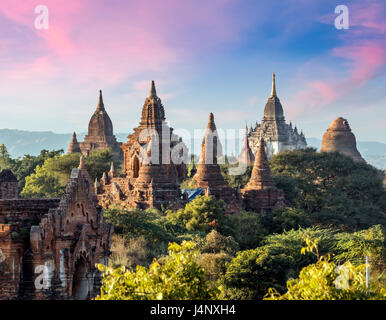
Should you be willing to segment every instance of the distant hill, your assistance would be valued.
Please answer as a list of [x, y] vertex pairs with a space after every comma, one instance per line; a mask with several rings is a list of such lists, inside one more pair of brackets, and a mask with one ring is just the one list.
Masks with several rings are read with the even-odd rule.
[[[12, 157], [21, 157], [27, 154], [34, 155], [38, 155], [42, 149], [53, 150], [63, 149], [66, 153], [71, 137], [71, 133], [65, 134], [60, 134], [49, 131], [43, 131], [39, 132], [18, 130], [14, 129], [0, 129], [0, 144], [4, 143]], [[370, 142], [358, 141], [357, 143], [358, 149], [367, 162], [378, 168], [386, 170], [386, 144], [378, 142]], [[307, 138], [308, 145], [316, 148], [319, 150], [321, 147], [321, 140], [316, 138]], [[116, 137], [118, 141], [125, 142], [127, 139], [128, 133], [115, 133]], [[78, 140], [82, 141], [86, 133], [77, 133]]]
[[[73, 133], [58, 134], [51, 131], [43, 131], [39, 132], [33, 131], [27, 131], [12, 129], [0, 129], [0, 144], [5, 144], [9, 153], [13, 157], [22, 157], [26, 154], [33, 155], [38, 155], [42, 149], [51, 150], [55, 150], [62, 149], [66, 152]], [[116, 134], [118, 141], [126, 141], [127, 134]], [[86, 133], [77, 133], [77, 137], [79, 141], [83, 140]]]

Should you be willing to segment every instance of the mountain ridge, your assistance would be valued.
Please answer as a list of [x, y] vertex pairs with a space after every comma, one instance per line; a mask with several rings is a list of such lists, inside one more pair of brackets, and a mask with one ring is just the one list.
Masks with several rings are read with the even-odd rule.
[[[26, 154], [33, 155], [38, 155], [42, 149], [51, 150], [55, 150], [62, 149], [66, 152], [70, 141], [72, 133], [56, 133], [52, 131], [30, 131], [15, 129], [0, 129], [0, 144], [5, 144], [10, 155], [15, 158], [22, 157]], [[380, 169], [386, 170], [386, 143], [371, 141], [357, 141], [357, 147], [359, 151], [368, 163]], [[307, 144], [319, 150], [321, 146], [321, 139], [310, 137], [312, 138], [307, 138]], [[115, 135], [118, 141], [122, 141], [123, 142], [127, 140], [128, 133], [116, 133]], [[87, 132], [77, 133], [78, 140], [82, 141]]]

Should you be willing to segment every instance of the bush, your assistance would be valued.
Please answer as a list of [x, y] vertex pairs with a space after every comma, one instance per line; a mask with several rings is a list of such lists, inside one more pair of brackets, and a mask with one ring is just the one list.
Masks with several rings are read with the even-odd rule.
[[100, 300], [178, 300], [215, 299], [218, 293], [217, 289], [211, 288], [206, 278], [205, 271], [196, 264], [195, 259], [198, 253], [193, 242], [188, 242], [184, 241], [181, 246], [176, 243], [169, 244], [169, 255], [161, 262], [155, 259], [148, 269], [141, 266], [137, 266], [135, 271], [131, 271], [123, 267], [115, 269], [101, 265], [98, 265], [99, 270], [104, 272], [102, 282], [101, 294], [95, 299]]
[[186, 204], [185, 208], [174, 212], [169, 211], [167, 214], [167, 219], [171, 222], [177, 222], [185, 226], [188, 230], [192, 231], [196, 231], [208, 233], [212, 229], [217, 227], [219, 222], [224, 221], [224, 215], [221, 203], [214, 200], [213, 196], [198, 196], [193, 200]]

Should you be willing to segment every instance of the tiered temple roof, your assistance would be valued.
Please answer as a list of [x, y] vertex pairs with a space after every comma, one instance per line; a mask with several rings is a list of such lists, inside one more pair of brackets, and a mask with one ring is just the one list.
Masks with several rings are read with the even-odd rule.
[[285, 119], [282, 105], [277, 95], [276, 84], [276, 77], [273, 72], [272, 81], [272, 90], [265, 106], [262, 120], [260, 124], [256, 123], [255, 127], [249, 131], [249, 144], [253, 152], [256, 153], [259, 146], [260, 139], [263, 138], [266, 143], [267, 153], [268, 158], [275, 154], [285, 150], [292, 150], [304, 148], [307, 146], [306, 140], [303, 133], [298, 133], [297, 128], [293, 129], [291, 124], [287, 124]]
[[110, 148], [115, 158], [118, 160], [122, 159], [123, 155], [120, 147], [122, 143], [118, 143], [113, 133], [113, 125], [111, 120], [108, 114], [107, 114], [103, 100], [102, 92], [100, 89], [98, 104], [95, 111], [92, 116], [89, 122], [88, 129], [88, 133], [85, 137], [83, 142], [78, 142], [74, 133], [72, 139], [69, 146], [68, 153], [79, 152], [78, 146], [84, 156], [88, 156], [92, 151], [97, 150], [102, 150]]

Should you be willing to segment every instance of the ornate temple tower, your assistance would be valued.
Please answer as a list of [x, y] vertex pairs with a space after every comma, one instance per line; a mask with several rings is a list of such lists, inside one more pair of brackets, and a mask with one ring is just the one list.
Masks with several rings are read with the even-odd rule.
[[100, 89], [99, 95], [99, 99], [97, 107], [89, 122], [88, 129], [88, 133], [85, 137], [84, 141], [78, 143], [76, 140], [76, 135], [72, 137], [69, 148], [68, 153], [78, 152], [77, 143], [81, 151], [84, 156], [88, 156], [92, 150], [102, 150], [110, 148], [113, 154], [115, 159], [121, 160], [123, 156], [122, 151], [120, 147], [122, 143], [118, 143], [113, 133], [113, 127], [111, 119], [107, 113], [103, 101], [102, 92]]
[[287, 150], [292, 150], [306, 148], [307, 146], [306, 140], [302, 131], [299, 135], [297, 128], [292, 129], [292, 124], [287, 124], [285, 120], [284, 113], [281, 103], [277, 95], [276, 90], [275, 75], [273, 72], [272, 83], [272, 89], [271, 94], [265, 106], [264, 113], [261, 124], [256, 123], [255, 127], [250, 129], [249, 136], [249, 143], [253, 153], [257, 152], [261, 138], [263, 138], [266, 143], [267, 153], [268, 158], [271, 158], [275, 154]]
[[[170, 128], [166, 123], [164, 107], [161, 100], [157, 95], [154, 81], [152, 80], [149, 95], [145, 100], [142, 110], [140, 123], [138, 127], [134, 128], [134, 132], [128, 136], [128, 141], [122, 145], [124, 157], [124, 167], [123, 172], [133, 183], [138, 176], [140, 168], [145, 158], [147, 158], [147, 146], [152, 138], [153, 139], [152, 162], [157, 165], [157, 158], [159, 163], [163, 165], [167, 176], [169, 177], [170, 182], [179, 184], [186, 176], [186, 167], [185, 162], [175, 154], [184, 152], [187, 153], [187, 149], [181, 138], [173, 133], [173, 128]], [[175, 158], [179, 158], [181, 163], [175, 163]]]
[[259, 147], [255, 157], [255, 159], [251, 177], [247, 185], [241, 191], [244, 202], [244, 205], [247, 210], [253, 211], [259, 213], [267, 213], [271, 212], [273, 208], [283, 206], [285, 206], [284, 193], [282, 190], [276, 188], [274, 180], [273, 180], [265, 150], [265, 144], [262, 138], [259, 143]]
[[149, 95], [145, 100], [142, 110], [142, 116], [138, 127], [134, 128], [134, 132], [128, 136], [128, 141], [122, 145], [124, 157], [122, 176], [118, 177], [113, 174], [104, 174], [97, 187], [99, 202], [104, 208], [116, 203], [128, 208], [139, 208], [143, 209], [154, 207], [159, 209], [166, 208], [180, 208], [184, 202], [180, 195], [179, 184], [186, 176], [186, 168], [184, 155], [187, 155], [187, 149], [181, 138], [174, 134], [172, 129], [165, 123], [165, 112], [161, 100], [157, 95], [154, 81], [152, 81]]
[[217, 158], [222, 155], [222, 149], [221, 145], [214, 120], [214, 114], [210, 113], [208, 122], [201, 147], [200, 159], [197, 166], [197, 171], [193, 178], [197, 188], [204, 188], [204, 195], [213, 195], [218, 200], [222, 199], [225, 203], [225, 209], [227, 213], [238, 212], [240, 208], [240, 203], [235, 190], [231, 189], [221, 174], [220, 168], [217, 162]]
[[347, 120], [341, 117], [339, 117], [331, 122], [329, 127], [323, 136], [321, 152], [332, 152], [337, 151], [354, 159], [354, 161], [365, 162], [361, 155], [357, 149], [356, 143], [356, 139], [350, 128], [349, 124]]

